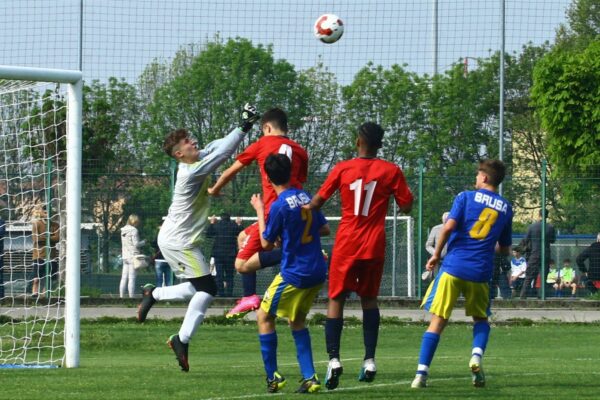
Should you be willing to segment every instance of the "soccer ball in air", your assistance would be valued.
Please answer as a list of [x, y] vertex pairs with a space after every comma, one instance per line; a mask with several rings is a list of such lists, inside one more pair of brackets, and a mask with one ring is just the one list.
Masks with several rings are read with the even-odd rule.
[[333, 43], [337, 41], [342, 37], [344, 30], [344, 26], [342, 20], [334, 14], [324, 14], [318, 18], [314, 25], [314, 33], [317, 38], [321, 41], [329, 44]]

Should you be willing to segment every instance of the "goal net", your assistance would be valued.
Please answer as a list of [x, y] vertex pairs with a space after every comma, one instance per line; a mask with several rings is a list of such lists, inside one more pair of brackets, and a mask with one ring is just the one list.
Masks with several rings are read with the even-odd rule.
[[[414, 297], [416, 284], [414, 254], [414, 244], [413, 240], [414, 222], [411, 216], [398, 215], [396, 216], [387, 216], [385, 220], [386, 245], [384, 271], [380, 288], [380, 296]], [[330, 257], [336, 234], [341, 218], [340, 216], [326, 216], [331, 229], [331, 234], [321, 238], [322, 248]], [[267, 288], [275, 274], [279, 272], [278, 268], [268, 268], [260, 271], [257, 276], [257, 290], [260, 294]], [[256, 221], [256, 217], [242, 217], [245, 226]], [[321, 294], [326, 297], [326, 286]], [[364, 238], [356, 238], [357, 243]], [[236, 287], [241, 287], [241, 283], [236, 283]]]
[[[8, 67], [0, 67], [0, 368], [9, 368], [74, 366], [78, 365], [79, 311], [79, 239], [79, 217], [77, 185], [71, 182], [80, 173], [81, 151], [80, 72]], [[68, 199], [75, 194], [77, 199]], [[76, 279], [72, 271], [76, 268]]]

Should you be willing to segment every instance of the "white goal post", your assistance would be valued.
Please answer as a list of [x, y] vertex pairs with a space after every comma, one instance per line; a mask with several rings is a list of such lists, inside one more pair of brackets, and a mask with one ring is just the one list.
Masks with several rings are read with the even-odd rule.
[[82, 71], [7, 66], [0, 66], [0, 80], [9, 91], [12, 83], [16, 87], [22, 86], [26, 87], [27, 82], [40, 82], [67, 84], [66, 99], [67, 106], [66, 127], [66, 194], [65, 207], [66, 223], [65, 251], [64, 336], [64, 351], [63, 366], [70, 368], [79, 367], [80, 321], [80, 251], [81, 191], [82, 135]]

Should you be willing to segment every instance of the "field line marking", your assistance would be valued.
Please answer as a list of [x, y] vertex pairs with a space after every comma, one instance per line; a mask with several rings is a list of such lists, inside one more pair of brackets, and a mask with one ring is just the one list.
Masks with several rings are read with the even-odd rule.
[[[378, 387], [383, 387], [403, 385], [407, 385], [411, 383], [412, 379], [410, 380], [406, 380], [389, 383], [372, 384], [355, 386], [345, 387], [335, 389], [335, 392], [362, 390]], [[244, 399], [287, 394], [282, 392], [271, 394], [264, 393], [260, 393], [227, 397], [222, 397], [210, 398], [206, 400], [225, 400]], [[537, 372], [532, 372], [530, 373], [508, 374], [500, 374], [501, 376], [506, 377], [537, 376], [551, 375], [551, 373]], [[465, 380], [472, 379], [469, 377], [453, 377], [451, 378], [445, 378], [429, 379], [433, 382], [438, 382], [454, 380]], [[596, 375], [600, 375], [600, 372], [566, 372], [562, 375], [577, 375], [581, 374]]]

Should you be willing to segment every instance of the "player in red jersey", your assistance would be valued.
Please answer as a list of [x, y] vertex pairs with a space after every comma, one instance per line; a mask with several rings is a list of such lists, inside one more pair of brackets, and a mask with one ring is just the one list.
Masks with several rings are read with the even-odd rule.
[[384, 264], [385, 242], [385, 218], [387, 214], [389, 198], [393, 196], [401, 211], [407, 213], [411, 210], [413, 197], [400, 167], [390, 162], [377, 158], [377, 150], [381, 148], [384, 131], [377, 123], [366, 123], [360, 126], [357, 139], [358, 157], [350, 160], [338, 163], [334, 168], [310, 203], [305, 208], [320, 208], [335, 191], [339, 190], [341, 199], [342, 216], [333, 247], [329, 275], [329, 299], [326, 326], [326, 345], [330, 360], [325, 381], [326, 387], [331, 390], [336, 388], [343, 370], [340, 361], [340, 342], [343, 325], [343, 310], [347, 294], [353, 290], [360, 296], [363, 313], [363, 328], [365, 351], [363, 366], [359, 375], [359, 380], [369, 382], [374, 379], [376, 371], [374, 359], [377, 342], [380, 317], [377, 300]]
[[[292, 166], [290, 186], [300, 189], [307, 178], [308, 168], [308, 154], [299, 144], [287, 137], [288, 129], [287, 116], [285, 112], [278, 108], [273, 108], [264, 113], [261, 120], [261, 125], [263, 136], [238, 155], [235, 162], [222, 174], [213, 187], [208, 189], [209, 194], [215, 196], [219, 195], [222, 188], [241, 170], [256, 161], [260, 170], [266, 219], [271, 205], [278, 198], [267, 176], [264, 167], [265, 161], [270, 154], [286, 154], [292, 161]], [[259, 235], [258, 224], [254, 223], [247, 228], [238, 237], [239, 250], [235, 262], [236, 269], [247, 269], [248, 263], [256, 264], [260, 263], [260, 268], [279, 264], [282, 252], [278, 249], [269, 252], [263, 251]], [[243, 296], [227, 314], [228, 318], [242, 316], [260, 306], [260, 299], [256, 294], [256, 273], [242, 273]]]

